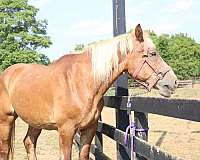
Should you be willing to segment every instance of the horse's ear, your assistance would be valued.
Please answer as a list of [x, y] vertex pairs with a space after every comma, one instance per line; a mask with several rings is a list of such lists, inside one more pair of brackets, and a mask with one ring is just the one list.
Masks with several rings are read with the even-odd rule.
[[140, 24], [138, 24], [135, 29], [135, 33], [136, 39], [140, 42], [144, 42], [143, 33], [143, 31]]

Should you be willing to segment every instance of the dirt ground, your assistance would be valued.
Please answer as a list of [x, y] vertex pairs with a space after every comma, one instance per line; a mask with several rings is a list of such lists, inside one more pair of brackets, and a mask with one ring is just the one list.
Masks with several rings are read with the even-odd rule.
[[[153, 145], [159, 146], [162, 149], [166, 151], [171, 154], [178, 156], [186, 160], [199, 160], [200, 154], [200, 123], [172, 118], [150, 114], [149, 115], [149, 129], [150, 127], [149, 134], [149, 142]], [[116, 159], [116, 155], [115, 142], [114, 142], [109, 138], [105, 136], [104, 151], [105, 153], [114, 160]], [[115, 125], [115, 121], [114, 116], [110, 116], [115, 114], [116, 113], [112, 110], [114, 109], [105, 108], [103, 111], [103, 121], [110, 124]]]
[[[149, 114], [149, 142], [153, 145], [159, 146], [162, 149], [166, 151], [171, 154], [178, 156], [186, 160], [199, 160], [200, 154], [200, 122], [195, 122], [167, 117]], [[57, 160], [59, 156], [58, 141], [58, 136], [56, 131], [43, 131], [41, 135], [38, 140], [37, 154], [39, 160]], [[17, 120], [16, 125], [16, 136], [15, 151], [16, 149], [14, 160], [27, 160], [24, 147], [22, 142], [26, 132], [27, 125], [23, 122], [21, 120]], [[200, 86], [194, 89], [179, 89], [173, 98], [182, 98], [186, 97], [190, 99], [196, 99], [200, 100]], [[116, 145], [114, 141], [104, 135], [104, 151], [111, 159], [116, 160], [116, 148], [115, 150]], [[114, 126], [115, 126], [115, 111], [112, 109], [104, 107], [102, 114], [103, 121]], [[78, 151], [74, 146], [73, 151], [73, 160], [78, 160]], [[152, 93], [146, 96], [153, 96], [156, 94]]]

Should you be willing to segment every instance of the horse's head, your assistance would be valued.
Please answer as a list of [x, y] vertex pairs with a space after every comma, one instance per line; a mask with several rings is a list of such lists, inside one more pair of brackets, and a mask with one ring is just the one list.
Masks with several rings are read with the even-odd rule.
[[170, 66], [167, 65], [167, 64], [161, 57], [157, 52], [155, 46], [153, 42], [147, 34], [143, 32], [141, 26], [137, 25], [134, 33], [131, 33], [133, 38], [134, 44], [133, 48], [127, 56], [127, 69], [129, 74], [137, 81], [142, 84], [149, 90], [153, 87], [157, 89], [159, 89], [161, 95], [166, 97], [170, 97], [172, 93], [177, 86], [177, 78]]

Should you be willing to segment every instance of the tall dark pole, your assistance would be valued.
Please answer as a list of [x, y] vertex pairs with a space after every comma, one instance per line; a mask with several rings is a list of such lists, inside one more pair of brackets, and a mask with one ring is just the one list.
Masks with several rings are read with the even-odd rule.
[[[125, 0], [113, 0], [113, 35], [116, 36], [126, 33], [125, 10]], [[115, 84], [116, 84], [115, 95], [118, 96], [127, 96], [128, 94], [128, 81], [127, 74], [122, 74], [117, 80]], [[116, 128], [125, 131], [129, 123], [129, 120], [126, 111], [118, 110], [116, 110]], [[117, 160], [126, 160], [130, 159], [130, 151], [126, 150], [123, 146], [118, 143], [117, 144]]]
[[118, 36], [118, 35], [126, 33], [126, 27], [125, 12], [125, 0], [113, 0], [113, 34], [114, 36]]

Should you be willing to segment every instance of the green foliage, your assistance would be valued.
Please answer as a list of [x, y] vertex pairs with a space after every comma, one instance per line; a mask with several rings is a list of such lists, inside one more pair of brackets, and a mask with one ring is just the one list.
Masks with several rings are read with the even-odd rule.
[[8, 67], [12, 64], [21, 63], [33, 63], [44, 64], [46, 65], [50, 63], [49, 59], [48, 58], [48, 57], [43, 54], [40, 54], [36, 52], [32, 51], [17, 51], [19, 52], [14, 52], [11, 54], [2, 54], [0, 55], [4, 55], [2, 59], [1, 58], [1, 63], [0, 70], [3, 70]]
[[2, 71], [7, 67], [13, 64], [18, 63], [40, 63], [45, 64], [49, 63], [49, 59], [45, 55], [37, 53], [36, 49], [47, 48], [52, 44], [49, 36], [48, 38], [46, 30], [47, 28], [47, 20], [36, 20], [36, 16], [38, 12], [38, 9], [28, 4], [28, 0], [0, 0], [0, 67]]
[[185, 34], [181, 33], [170, 36], [166, 34], [159, 36], [158, 36], [153, 32], [151, 32], [151, 36], [153, 40], [156, 45], [157, 50], [165, 61], [171, 66], [178, 77], [180, 79], [188, 79], [194, 77], [199, 77], [200, 75], [200, 44], [196, 43], [195, 40], [192, 39]]
[[74, 51], [82, 51], [84, 47], [84, 44], [77, 44], [74, 49]]

